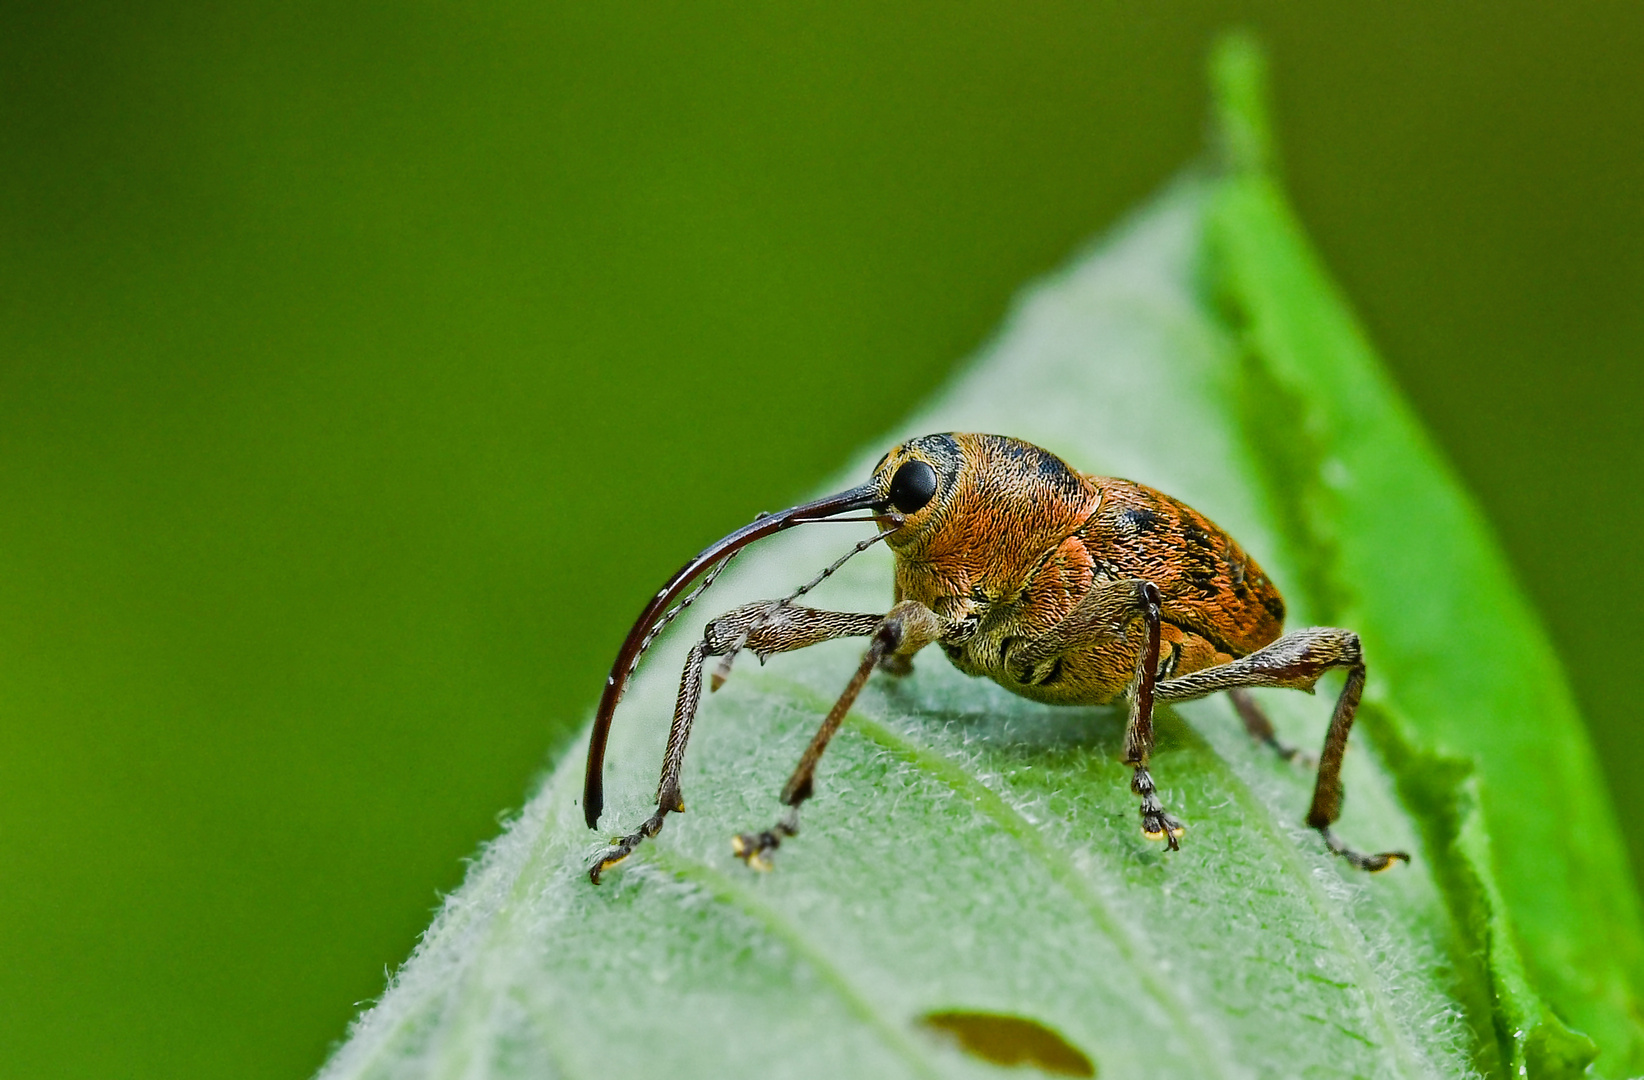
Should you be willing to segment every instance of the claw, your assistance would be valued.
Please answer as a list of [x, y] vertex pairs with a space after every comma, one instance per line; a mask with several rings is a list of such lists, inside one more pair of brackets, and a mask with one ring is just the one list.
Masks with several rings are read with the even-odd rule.
[[1180, 822], [1161, 812], [1144, 812], [1142, 830], [1144, 836], [1150, 840], [1165, 840], [1168, 850], [1180, 850], [1178, 839], [1185, 835], [1185, 826]]
[[1408, 863], [1412, 860], [1409, 854], [1401, 851], [1382, 852], [1367, 858], [1364, 863], [1363, 868], [1370, 873], [1379, 873], [1389, 868], [1394, 862], [1401, 861]]
[[631, 849], [624, 850], [620, 843], [608, 849], [600, 855], [589, 868], [588, 873], [591, 883], [597, 886], [600, 882], [602, 873], [607, 869], [625, 860], [631, 853]]
[[732, 838], [733, 853], [751, 869], [762, 872], [769, 872], [774, 866], [766, 854], [780, 845], [780, 839], [768, 831], [761, 834], [738, 834]]
[[1378, 873], [1384, 871], [1397, 861], [1410, 862], [1411, 858], [1408, 853], [1401, 851], [1390, 851], [1368, 856], [1359, 853], [1349, 848], [1339, 840], [1328, 826], [1321, 827], [1315, 826], [1321, 834], [1330, 852], [1343, 858], [1355, 867], [1370, 873]]
[[1267, 744], [1280, 759], [1304, 771], [1313, 772], [1317, 769], [1318, 761], [1316, 756], [1298, 747], [1287, 744], [1274, 738], [1265, 740]]
[[732, 838], [733, 851], [749, 868], [763, 872], [768, 871], [772, 868], [772, 864], [766, 854], [780, 845], [780, 839], [768, 831], [760, 834], [740, 834]]
[[757, 834], [750, 833], [738, 834], [732, 838], [732, 848], [736, 856], [752, 869], [764, 872], [773, 868], [767, 853], [773, 852], [780, 846], [784, 838], [796, 836], [799, 830], [797, 807], [790, 807], [787, 813], [770, 829]]

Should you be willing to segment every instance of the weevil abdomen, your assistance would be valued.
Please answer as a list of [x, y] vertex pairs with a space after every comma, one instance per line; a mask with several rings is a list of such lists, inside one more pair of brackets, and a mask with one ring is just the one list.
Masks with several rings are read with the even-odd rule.
[[[1249, 654], [1277, 639], [1282, 631], [1286, 605], [1275, 586], [1252, 558], [1232, 538], [1198, 511], [1163, 493], [1140, 484], [1113, 478], [1092, 478], [1102, 489], [1102, 507], [1080, 533], [1097, 563], [1112, 577], [1151, 580], [1161, 592], [1163, 619], [1185, 633], [1198, 636], [1215, 647], [1225, 660]], [[1176, 673], [1185, 673], [1196, 668], [1182, 667]]]

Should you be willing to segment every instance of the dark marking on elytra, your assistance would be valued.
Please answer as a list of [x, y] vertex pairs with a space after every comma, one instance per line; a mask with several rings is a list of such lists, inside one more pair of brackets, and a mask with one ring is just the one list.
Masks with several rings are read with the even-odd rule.
[[1098, 1071], [1091, 1058], [1053, 1029], [1035, 1020], [1006, 1014], [963, 1010], [943, 1010], [926, 1013], [919, 1021], [925, 1028], [953, 1042], [963, 1052], [995, 1065], [1032, 1067], [1058, 1076], [1095, 1077]]
[[1286, 607], [1282, 598], [1276, 592], [1269, 592], [1263, 598], [1263, 606], [1276, 622], [1282, 623], [1286, 615]]
[[1165, 523], [1165, 519], [1160, 515], [1144, 507], [1133, 507], [1125, 510], [1118, 515], [1118, 524], [1120, 528], [1137, 535], [1145, 535], [1151, 533]]
[[1214, 598], [1220, 591], [1217, 581], [1217, 571], [1213, 568], [1207, 568], [1200, 566], [1185, 568], [1182, 574], [1183, 579], [1192, 586], [1203, 596], [1207, 598]]

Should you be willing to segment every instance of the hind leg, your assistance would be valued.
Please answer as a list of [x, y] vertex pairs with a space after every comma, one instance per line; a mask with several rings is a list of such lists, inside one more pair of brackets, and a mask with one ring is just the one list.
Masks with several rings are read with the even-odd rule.
[[1294, 632], [1241, 659], [1158, 683], [1155, 691], [1158, 701], [1190, 700], [1223, 690], [1235, 691], [1250, 687], [1283, 687], [1310, 691], [1326, 670], [1345, 669], [1348, 678], [1337, 700], [1321, 754], [1307, 824], [1319, 831], [1330, 851], [1361, 869], [1374, 872], [1386, 869], [1395, 860], [1409, 861], [1409, 855], [1401, 850], [1364, 855], [1344, 845], [1330, 828], [1339, 819], [1343, 796], [1341, 767], [1349, 735], [1367, 676], [1359, 640], [1354, 632], [1336, 628], [1317, 628]]

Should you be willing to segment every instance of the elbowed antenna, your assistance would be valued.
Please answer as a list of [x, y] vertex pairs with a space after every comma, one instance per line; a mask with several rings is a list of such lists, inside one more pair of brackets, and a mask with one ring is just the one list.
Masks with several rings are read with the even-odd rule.
[[825, 498], [762, 517], [710, 545], [682, 567], [652, 599], [631, 628], [618, 653], [603, 690], [590, 737], [583, 802], [586, 821], [590, 829], [596, 828], [603, 808], [602, 772], [606, 745], [614, 712], [649, 634], [670, 605], [682, 595], [693, 580], [752, 543], [793, 526], [836, 519], [832, 516], [859, 510], [885, 511], [890, 505], [890, 497], [871, 482]]

